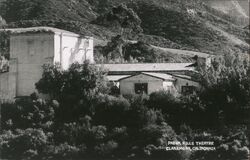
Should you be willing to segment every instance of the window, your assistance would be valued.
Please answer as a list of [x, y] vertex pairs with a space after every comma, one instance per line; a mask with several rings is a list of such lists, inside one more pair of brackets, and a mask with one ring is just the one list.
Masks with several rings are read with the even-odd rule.
[[189, 95], [194, 93], [195, 89], [195, 87], [193, 86], [182, 86], [182, 94], [185, 95]]
[[146, 94], [148, 93], [148, 84], [146, 83], [135, 83], [134, 87], [136, 95], [137, 94], [147, 93]]

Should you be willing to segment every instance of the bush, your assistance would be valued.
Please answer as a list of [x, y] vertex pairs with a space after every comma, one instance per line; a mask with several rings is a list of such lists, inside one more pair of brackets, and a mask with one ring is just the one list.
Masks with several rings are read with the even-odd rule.
[[197, 151], [193, 152], [190, 158], [190, 160], [210, 159], [223, 160], [241, 160], [248, 159], [249, 153], [249, 148], [246, 147], [250, 144], [249, 143], [246, 134], [242, 128], [238, 130], [239, 129], [232, 128], [228, 128], [227, 130], [226, 128], [224, 135], [222, 136], [221, 137], [219, 133], [211, 134], [213, 133], [200, 133], [194, 134], [194, 141], [209, 141], [214, 142], [214, 147], [217, 149], [214, 151]]
[[152, 93], [151, 93], [149, 98], [149, 102], [148, 103], [151, 108], [154, 108], [159, 109], [163, 111], [163, 113], [168, 112], [172, 109], [177, 107], [175, 106], [177, 106], [179, 101], [175, 96], [170, 93], [166, 91], [160, 91]]
[[108, 90], [106, 82], [105, 76], [106, 72], [100, 68], [96, 67], [92, 65], [86, 60], [84, 64], [80, 64], [76, 63], [71, 65], [69, 69], [65, 71], [61, 70], [60, 66], [56, 65], [44, 65], [44, 69], [42, 77], [36, 84], [38, 91], [44, 94], [49, 94], [51, 98], [65, 103], [68, 102], [76, 103], [80, 101], [84, 97], [89, 97], [93, 94], [101, 92], [107, 92]]
[[100, 68], [94, 66], [90, 64], [87, 61], [83, 64], [72, 64], [69, 69], [65, 71], [61, 70], [60, 66], [55, 65], [51, 66], [49, 65], [45, 65], [42, 77], [36, 84], [36, 87], [40, 93], [47, 94], [49, 95], [51, 99], [55, 99], [59, 102], [60, 106], [58, 110], [57, 119], [62, 122], [70, 122], [79, 121], [79, 116], [92, 115], [93, 98], [99, 93], [109, 93], [109, 88], [107, 87], [106, 78], [105, 79], [106, 72]]
[[141, 41], [138, 42], [134, 44], [127, 44], [123, 47], [124, 53], [123, 53], [125, 61], [131, 61], [131, 58], [137, 60], [137, 61], [142, 63], [142, 62], [146, 63], [148, 62], [153, 63], [151, 62], [156, 62], [157, 56], [153, 49], [150, 45], [145, 43]]
[[141, 131], [140, 136], [143, 141], [143, 143], [144, 145], [151, 144], [158, 146], [164, 146], [166, 147], [168, 139], [169, 140], [175, 140], [177, 135], [176, 134], [174, 130], [173, 130], [171, 126], [170, 126], [165, 123], [160, 124], [162, 125], [151, 124], [144, 127]]
[[148, 107], [156, 109], [161, 110], [164, 116], [164, 117], [168, 123], [174, 126], [174, 127], [179, 125], [180, 124], [180, 120], [183, 118], [181, 114], [186, 109], [183, 109], [181, 105], [180, 100], [173, 95], [169, 93], [166, 91], [160, 91], [152, 93], [151, 92], [150, 97], [148, 103]]
[[14, 103], [6, 103], [1, 106], [1, 118], [2, 116], [1, 123], [2, 129], [15, 129], [38, 128], [42, 128], [47, 130], [50, 129], [54, 119], [55, 114], [56, 106], [51, 103], [45, 101], [45, 100], [28, 97], [26, 98], [21, 98], [17, 99]]
[[140, 25], [141, 24], [141, 20], [136, 13], [132, 9], [127, 7], [127, 6], [123, 4], [116, 7], [113, 7], [112, 10], [106, 13], [99, 16], [94, 22], [94, 23], [106, 26], [115, 27], [127, 28], [130, 29], [130, 32], [134, 31], [132, 32], [138, 33], [142, 32], [142, 29]]
[[2, 158], [13, 159], [25, 159], [32, 158], [36, 159], [40, 156], [38, 155], [43, 153], [43, 149], [48, 143], [48, 136], [40, 129], [26, 129], [24, 130], [17, 130], [16, 133], [15, 133], [11, 131], [5, 131], [0, 137], [0, 142], [2, 153]]
[[108, 143], [102, 143], [96, 146], [95, 147], [95, 152], [98, 154], [102, 157], [104, 156], [104, 157], [108, 155], [113, 156], [111, 155], [118, 147], [118, 143], [115, 143], [117, 142], [111, 140], [111, 141], [106, 142]]
[[82, 145], [80, 144], [85, 144], [87, 148], [89, 151], [93, 151], [93, 147], [98, 144], [104, 142], [104, 141], [107, 136], [107, 128], [104, 126], [89, 126], [85, 124], [75, 123], [65, 123], [67, 124], [63, 124], [55, 129], [55, 134], [54, 139], [55, 137], [55, 142], [60, 144], [65, 142], [70, 145], [75, 146]]
[[215, 151], [210, 152], [198, 151], [194, 152], [191, 156], [190, 160], [210, 159], [223, 160], [247, 160], [250, 152], [248, 148], [245, 146], [238, 145], [232, 144], [222, 144], [218, 146]]
[[156, 147], [152, 145], [148, 145], [145, 150], [145, 151], [148, 155], [148, 157], [149, 157], [153, 160], [153, 159], [162, 160], [166, 159], [167, 156], [169, 160], [188, 160], [191, 154], [190, 151], [166, 151], [166, 149], [161, 147]]
[[48, 159], [59, 160], [72, 160], [79, 159], [80, 157], [80, 153], [83, 152], [84, 152], [83, 146], [82, 145], [81, 149], [77, 147], [69, 145], [70, 144], [64, 143], [56, 146], [51, 145], [46, 147], [46, 155], [48, 156], [44, 156]]
[[188, 151], [166, 151], [166, 149], [165, 149], [168, 145], [168, 141], [177, 141], [177, 136], [175, 132], [170, 126], [165, 123], [160, 124], [162, 125], [150, 125], [143, 128], [141, 132], [142, 132], [141, 135], [143, 139], [144, 146], [144, 150], [145, 156], [149, 157], [153, 159], [164, 159], [167, 157], [172, 160], [183, 160], [187, 159], [190, 155], [190, 152]]
[[130, 104], [125, 98], [121, 97], [115, 97], [107, 95], [99, 95], [96, 100], [95, 108], [94, 123], [108, 126], [109, 127], [119, 127], [125, 125], [126, 125], [127, 115], [127, 114], [130, 109]]

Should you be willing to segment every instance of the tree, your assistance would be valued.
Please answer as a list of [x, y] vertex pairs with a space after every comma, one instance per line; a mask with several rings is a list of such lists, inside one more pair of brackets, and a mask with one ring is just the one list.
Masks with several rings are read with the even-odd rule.
[[2, 16], [9, 22], [13, 22], [19, 20], [24, 20], [33, 19], [33, 18], [38, 16], [38, 11], [40, 10], [40, 6], [41, 8], [43, 2], [42, 2], [38, 0], [8, 0], [4, 1], [2, 6], [1, 7], [3, 15]]
[[5, 58], [9, 59], [10, 53], [9, 54], [10, 47], [9, 49], [10, 41], [10, 33], [7, 31], [1, 31], [0, 34], [0, 51], [1, 55], [0, 56], [5, 56]]
[[133, 44], [129, 43], [127, 44], [123, 47], [123, 51], [124, 59], [128, 61], [132, 60], [130, 59], [135, 59], [139, 62], [155, 62], [156, 60], [156, 55], [154, 51], [150, 45], [143, 42], [142, 41], [138, 41], [138, 42]]
[[106, 82], [105, 76], [106, 72], [100, 68], [98, 68], [86, 61], [84, 64], [77, 64], [79, 63], [72, 64], [68, 70], [63, 70], [57, 65], [44, 65], [44, 69], [42, 77], [36, 84], [36, 87], [40, 93], [47, 94], [52, 98], [60, 101], [68, 100], [71, 98], [79, 101], [81, 98], [88, 96], [101, 92], [105, 92]]
[[210, 87], [210, 86], [218, 84], [218, 82], [226, 82], [228, 79], [233, 78], [241, 80], [247, 77], [248, 77], [250, 65], [250, 61], [249, 56], [248, 54], [238, 53], [234, 53], [230, 52], [221, 56], [217, 56], [216, 58], [212, 60], [212, 64], [210, 68], [205, 68], [207, 69], [202, 68], [198, 68], [199, 71], [202, 84], [205, 87]]
[[72, 64], [68, 70], [63, 70], [57, 65], [45, 65], [43, 74], [41, 79], [36, 83], [36, 87], [39, 92], [44, 94], [48, 94], [50, 98], [58, 101], [60, 105], [56, 115], [57, 119], [64, 121], [70, 121], [79, 120], [80, 116], [83, 116], [87, 114], [92, 114], [93, 99], [97, 94], [102, 93], [108, 93], [109, 89], [107, 86], [107, 81], [105, 77], [106, 72], [100, 68], [90, 64], [87, 61], [83, 64]]
[[121, 35], [123, 35], [124, 31], [124, 29], [128, 29], [128, 33], [131, 33], [132, 31], [138, 33], [142, 32], [142, 29], [140, 25], [141, 23], [141, 21], [137, 14], [130, 8], [129, 8], [124, 4], [123, 4], [116, 7], [113, 7], [112, 10], [103, 15], [99, 16], [94, 22], [94, 23], [107, 26], [112, 26], [121, 27]]
[[250, 68], [248, 55], [240, 54], [232, 54], [232, 53], [213, 61], [211, 68], [205, 70], [201, 70], [201, 82], [203, 82], [204, 89], [200, 95], [201, 101], [205, 104], [208, 111], [211, 115], [212, 119], [217, 120], [223, 119], [227, 122], [236, 123], [242, 123], [242, 121], [245, 121], [250, 114], [250, 78], [249, 74]]
[[119, 35], [112, 37], [110, 42], [108, 42], [106, 46], [103, 47], [103, 53], [105, 57], [109, 57], [108, 58], [113, 60], [120, 57], [121, 58], [122, 58], [123, 48], [124, 44], [125, 46], [125, 41], [123, 37]]

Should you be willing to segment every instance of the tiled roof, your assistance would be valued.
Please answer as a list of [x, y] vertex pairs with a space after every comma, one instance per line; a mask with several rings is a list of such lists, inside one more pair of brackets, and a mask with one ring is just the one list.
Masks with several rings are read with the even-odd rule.
[[107, 77], [109, 81], [119, 81], [119, 80], [130, 76], [132, 75], [108, 75]]
[[40, 32], [51, 33], [64, 33], [76, 36], [80, 36], [78, 34], [68, 31], [64, 30], [51, 27], [40, 26], [42, 27], [37, 27], [21, 28], [16, 28], [4, 29], [0, 29], [0, 31], [10, 31], [10, 32], [15, 34], [28, 33]]
[[158, 73], [146, 72], [142, 72], [143, 74], [151, 76], [165, 80], [175, 81], [173, 80], [175, 80], [172, 75], [162, 73]]
[[194, 67], [186, 67], [188, 66], [192, 64], [193, 63], [135, 63], [133, 64], [97, 64], [97, 66], [102, 67], [106, 69], [111, 72], [115, 72], [130, 71], [146, 72], [163, 71], [189, 71], [189, 70], [193, 71], [194, 69]]
[[183, 75], [173, 74], [173, 76], [181, 78], [186, 79], [192, 80], [192, 77], [191, 76]]
[[141, 72], [143, 73], [140, 73], [133, 75], [122, 78], [119, 79], [119, 82], [121, 80], [128, 79], [128, 78], [143, 74], [145, 75], [159, 79], [171, 81], [173, 81], [176, 79], [172, 78], [174, 77], [168, 74], [162, 73], [145, 72]]

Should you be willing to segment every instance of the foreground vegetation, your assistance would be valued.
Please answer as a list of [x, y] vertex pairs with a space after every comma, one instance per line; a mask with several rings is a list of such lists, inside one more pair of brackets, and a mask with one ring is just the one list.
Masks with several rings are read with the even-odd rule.
[[[196, 95], [185, 97], [175, 97], [164, 91], [155, 92], [150, 95], [124, 96], [117, 95], [113, 88], [106, 81], [105, 76], [106, 72], [87, 63], [82, 65], [73, 64], [69, 70], [63, 71], [57, 66], [44, 66], [44, 73], [42, 78], [36, 85], [39, 92], [49, 95], [51, 99], [44, 100], [33, 94], [28, 97], [17, 98], [15, 102], [2, 104], [1, 109], [1, 132], [0, 136], [1, 158], [8, 159], [54, 159], [62, 160], [75, 159], [144, 159], [197, 160], [242, 160], [247, 159], [249, 152], [249, 125], [250, 109], [250, 78], [249, 61], [234, 56], [229, 59], [221, 59], [220, 63], [213, 62], [213, 67], [207, 72], [201, 72], [204, 85], [204, 90]], [[165, 151], [168, 141], [213, 141], [216, 147], [215, 151]]]

